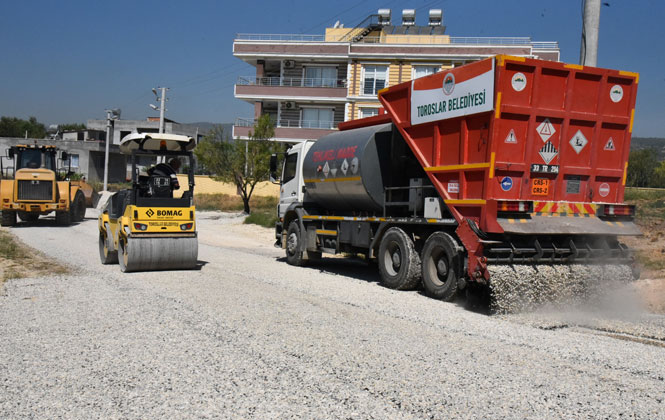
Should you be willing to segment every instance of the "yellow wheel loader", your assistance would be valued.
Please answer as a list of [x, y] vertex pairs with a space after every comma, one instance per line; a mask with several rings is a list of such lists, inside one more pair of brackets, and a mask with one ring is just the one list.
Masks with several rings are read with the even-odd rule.
[[[132, 188], [114, 193], [99, 218], [99, 252], [102, 265], [118, 263], [123, 272], [176, 269], [193, 269], [197, 266], [198, 246], [193, 199], [194, 177], [194, 161], [191, 150], [196, 146], [195, 139], [187, 136], [159, 133], [133, 133], [123, 138], [120, 144], [121, 153], [130, 154], [132, 165]], [[177, 199], [172, 192], [179, 187], [173, 162], [179, 163], [182, 158], [187, 158], [189, 188]], [[148, 169], [146, 173], [138, 171], [137, 162], [139, 156], [152, 156], [172, 163], [160, 163]]]
[[[58, 155], [58, 149], [52, 145], [15, 145], [7, 150], [6, 155], [0, 159], [0, 170], [3, 178], [0, 182], [0, 208], [2, 212], [1, 226], [14, 226], [17, 222], [17, 216], [23, 221], [32, 222], [38, 219], [40, 215], [45, 215], [55, 211], [56, 222], [61, 225], [66, 225], [83, 220], [86, 209], [86, 200], [80, 184], [69, 179], [72, 174], [71, 167], [65, 168], [62, 162], [68, 160], [68, 155], [64, 150]], [[11, 165], [5, 166], [1, 165], [3, 159], [12, 161]]]

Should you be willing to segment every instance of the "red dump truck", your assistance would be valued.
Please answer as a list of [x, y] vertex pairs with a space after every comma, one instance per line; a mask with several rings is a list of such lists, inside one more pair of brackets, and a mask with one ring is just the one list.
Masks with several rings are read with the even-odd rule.
[[641, 234], [633, 222], [635, 207], [623, 204], [624, 190], [638, 80], [636, 73], [509, 56], [498, 56], [383, 89], [378, 95], [385, 114], [341, 124], [338, 132], [291, 147], [284, 158], [275, 245], [285, 249], [288, 263], [299, 266], [326, 253], [363, 254], [369, 260], [377, 260], [382, 283], [389, 288], [410, 289], [422, 284], [429, 296], [451, 300], [459, 289], [475, 285], [489, 285], [497, 310], [508, 310], [515, 300], [531, 294], [532, 300], [549, 299], [565, 294], [585, 293], [582, 289], [601, 285], [605, 278], [629, 280], [634, 277], [632, 252], [620, 242], [620, 236]]

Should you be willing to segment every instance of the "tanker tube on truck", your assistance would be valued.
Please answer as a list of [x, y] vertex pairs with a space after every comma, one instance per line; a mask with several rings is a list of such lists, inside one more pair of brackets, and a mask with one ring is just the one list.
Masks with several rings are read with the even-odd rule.
[[325, 253], [364, 254], [367, 259], [377, 259], [382, 284], [393, 289], [412, 289], [421, 284], [430, 297], [452, 300], [460, 289], [478, 286], [490, 292], [495, 312], [515, 311], [541, 301], [563, 301], [592, 287], [601, 287], [605, 277], [627, 282], [635, 277], [633, 253], [619, 241], [622, 236], [640, 234], [633, 220], [636, 208], [623, 204], [624, 189], [638, 78], [635, 73], [508, 56], [498, 56], [383, 89], [378, 95], [386, 114], [340, 124], [340, 130], [316, 140], [299, 143], [286, 152], [282, 171], [275, 244], [285, 249], [288, 264], [303, 265]]

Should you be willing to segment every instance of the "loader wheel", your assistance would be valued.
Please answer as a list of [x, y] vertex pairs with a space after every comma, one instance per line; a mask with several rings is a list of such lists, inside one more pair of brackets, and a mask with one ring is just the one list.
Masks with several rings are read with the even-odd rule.
[[106, 237], [106, 235], [102, 232], [100, 232], [99, 239], [99, 252], [101, 263], [105, 265], [118, 263], [118, 251], [110, 251], [108, 245], [107, 241], [112, 239]]
[[72, 217], [71, 211], [57, 211], [55, 217], [56, 223], [59, 225], [63, 226], [67, 226], [71, 224]]
[[424, 288], [428, 295], [434, 298], [446, 301], [450, 301], [455, 298], [457, 290], [457, 285], [461, 272], [460, 256], [453, 238], [445, 232], [436, 232], [427, 239], [422, 250], [422, 275]]
[[16, 225], [16, 213], [15, 211], [3, 210], [2, 212], [0, 225], [5, 226], [12, 226]]
[[21, 211], [17, 213], [20, 220], [27, 222], [32, 222], [36, 221], [39, 217], [39, 214], [32, 213]]
[[290, 222], [287, 232], [286, 239], [286, 256], [288, 264], [296, 266], [302, 266], [306, 263], [303, 257], [303, 251], [300, 249], [302, 237], [299, 225], [297, 220]]
[[85, 216], [86, 211], [86, 207], [85, 198], [82, 192], [78, 190], [75, 195], [74, 202], [73, 200], [72, 206], [74, 214], [73, 213], [72, 221], [79, 222], [83, 220]]
[[410, 237], [400, 228], [394, 227], [387, 230], [381, 241], [378, 257], [380, 275], [382, 284], [390, 289], [407, 290], [415, 288], [420, 279], [421, 264], [419, 255], [415, 250], [414, 244]]

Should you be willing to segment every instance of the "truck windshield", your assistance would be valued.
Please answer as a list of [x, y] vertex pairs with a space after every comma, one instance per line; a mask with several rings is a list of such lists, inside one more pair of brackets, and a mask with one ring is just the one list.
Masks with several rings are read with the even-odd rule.
[[20, 151], [17, 169], [27, 168], [34, 169], [41, 168], [45, 168], [50, 170], [54, 170], [53, 164], [54, 164], [51, 154], [43, 154], [41, 150], [37, 149], [28, 149]]

